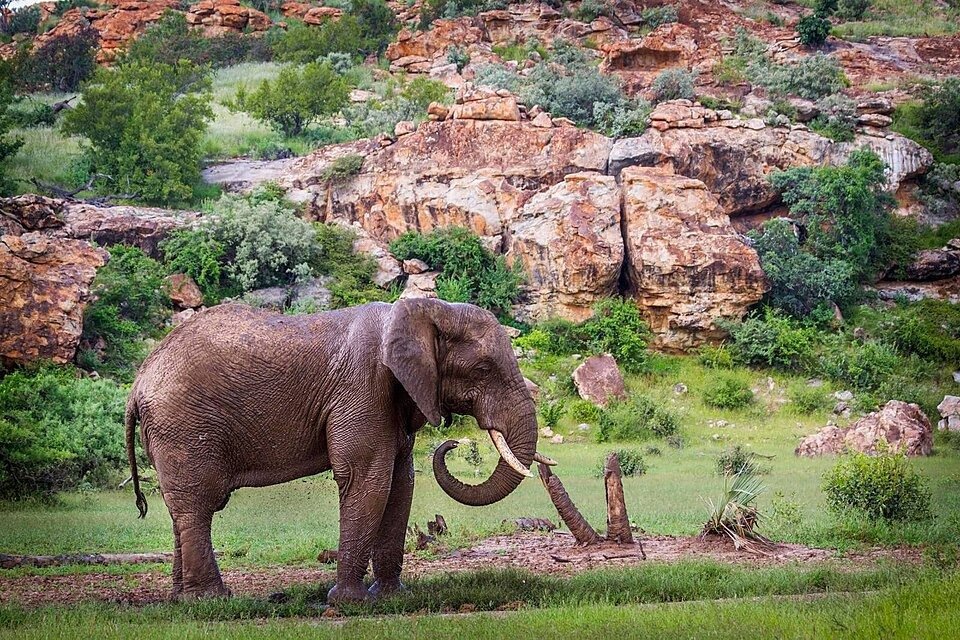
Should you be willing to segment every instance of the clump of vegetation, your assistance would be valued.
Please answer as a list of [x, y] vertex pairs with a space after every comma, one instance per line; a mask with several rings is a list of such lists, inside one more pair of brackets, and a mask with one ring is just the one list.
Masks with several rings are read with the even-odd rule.
[[556, 428], [566, 412], [565, 400], [561, 397], [553, 397], [545, 394], [543, 398], [539, 401], [537, 406], [538, 412], [545, 427], [552, 429]]
[[774, 64], [765, 57], [755, 59], [748, 64], [745, 72], [748, 79], [764, 87], [774, 95], [795, 95], [810, 100], [816, 100], [835, 93], [844, 88], [846, 80], [838, 62], [832, 57], [817, 53], [792, 64]]
[[873, 3], [872, 0], [839, 0], [835, 15], [842, 20], [853, 21], [858, 21], [863, 19], [868, 9], [870, 9]]
[[329, 285], [331, 296], [331, 307], [339, 308], [368, 303], [366, 302], [389, 300], [397, 295], [379, 288], [374, 281], [377, 268], [375, 260], [367, 254], [358, 253], [354, 250], [355, 232], [346, 227], [335, 224], [316, 224], [315, 247], [311, 263], [313, 274], [333, 277]]
[[717, 377], [713, 383], [704, 391], [704, 401], [708, 406], [721, 409], [739, 409], [754, 403], [754, 395], [748, 384], [743, 380], [732, 375], [723, 375]]
[[702, 535], [717, 535], [729, 538], [737, 549], [743, 548], [752, 550], [769, 545], [770, 541], [755, 530], [761, 517], [755, 505], [757, 499], [764, 489], [761, 479], [754, 473], [744, 471], [739, 473], [724, 476], [724, 493], [718, 501], [708, 500], [709, 517], [702, 530]]
[[163, 323], [170, 313], [171, 304], [164, 290], [164, 268], [159, 262], [146, 255], [138, 248], [116, 245], [110, 248], [110, 261], [97, 272], [92, 288], [95, 299], [85, 308], [80, 352], [77, 360], [87, 369], [96, 369], [122, 380], [131, 380], [136, 368], [148, 351], [143, 339], [161, 336]]
[[99, 39], [98, 31], [89, 26], [79, 25], [76, 30], [45, 40], [41, 46], [22, 48], [13, 59], [13, 70], [11, 76], [21, 91], [51, 91], [70, 92], [77, 91], [83, 82], [92, 75], [96, 67], [95, 55]]
[[125, 468], [127, 463], [123, 432], [123, 417], [127, 391], [112, 381], [83, 377], [74, 368], [46, 366], [37, 369], [14, 371], [0, 379], [0, 499], [19, 499], [36, 496], [49, 496], [58, 491], [83, 487], [95, 488], [108, 485], [117, 470]]
[[925, 89], [922, 95], [922, 100], [916, 111], [917, 124], [927, 140], [935, 141], [938, 148], [943, 154], [955, 154], [960, 153], [960, 77], [946, 78], [939, 86], [932, 86]]
[[663, 5], [655, 7], [649, 7], [642, 10], [641, 15], [644, 25], [654, 29], [662, 25], [677, 22], [679, 18], [676, 5]]
[[441, 19], [451, 19], [461, 16], [472, 16], [484, 11], [506, 8], [507, 4], [505, 0], [427, 0], [421, 5], [419, 27], [426, 30], [434, 20]]
[[319, 178], [325, 182], [342, 182], [359, 173], [363, 165], [364, 157], [358, 154], [348, 154], [334, 159], [320, 174]]
[[849, 454], [843, 457], [825, 477], [824, 486], [828, 504], [837, 514], [846, 514], [852, 509], [872, 520], [880, 520], [888, 522], [921, 520], [931, 517], [931, 495], [924, 478], [912, 468], [903, 453], [883, 451], [874, 456], [858, 453]]
[[603, 478], [604, 474], [606, 460], [610, 454], [617, 454], [622, 476], [627, 477], [638, 477], [644, 475], [647, 471], [647, 464], [640, 450], [622, 448], [606, 452], [600, 459], [594, 473], [594, 477]]
[[498, 313], [506, 312], [519, 295], [519, 287], [522, 277], [519, 267], [511, 268], [507, 266], [505, 260], [484, 247], [479, 238], [467, 229], [455, 227], [434, 230], [427, 234], [409, 232], [402, 235], [390, 244], [391, 253], [399, 259], [421, 259], [440, 274], [437, 280], [438, 296], [452, 302], [469, 302]]
[[675, 436], [679, 430], [679, 418], [662, 404], [657, 402], [648, 396], [638, 394], [625, 401], [612, 404], [601, 412], [596, 436], [597, 442], [622, 441], [632, 441]]
[[344, 6], [345, 13], [337, 20], [329, 19], [318, 26], [307, 25], [298, 20], [288, 20], [288, 28], [284, 31], [271, 32], [270, 39], [274, 55], [280, 61], [302, 64], [312, 63], [333, 53], [347, 53], [357, 62], [370, 55], [379, 55], [383, 53], [399, 28], [393, 12], [382, 0], [352, 0]]
[[753, 452], [748, 451], [738, 444], [724, 450], [718, 457], [716, 463], [717, 474], [725, 476], [731, 476], [743, 473], [750, 475], [759, 475], [765, 473], [767, 470], [755, 461], [759, 457]]
[[652, 90], [657, 102], [678, 99], [684, 99], [693, 100], [695, 96], [694, 85], [696, 78], [696, 73], [680, 68], [666, 70], [657, 75], [652, 84]]
[[401, 121], [412, 121], [417, 122], [425, 119], [428, 106], [433, 102], [448, 103], [451, 99], [451, 92], [443, 83], [421, 76], [403, 84], [389, 87], [387, 97], [380, 100], [373, 100], [345, 109], [345, 117], [359, 136], [372, 137], [381, 133], [393, 134], [397, 123]]
[[347, 101], [349, 87], [344, 79], [327, 62], [307, 64], [300, 68], [294, 67], [284, 67], [275, 80], [265, 80], [249, 95], [244, 87], [240, 88], [231, 107], [248, 113], [255, 118], [268, 124], [288, 137], [297, 136], [304, 132], [305, 128], [322, 117], [332, 115], [339, 111]]
[[789, 390], [789, 397], [792, 407], [799, 413], [803, 415], [807, 415], [830, 408], [833, 405], [831, 396], [821, 387], [803, 384], [794, 387]]
[[810, 364], [814, 357], [815, 337], [815, 330], [802, 326], [781, 312], [768, 307], [761, 315], [752, 315], [745, 320], [730, 327], [731, 335], [734, 341], [733, 352], [738, 361], [752, 366], [769, 367], [797, 371], [802, 370]]
[[855, 101], [839, 93], [824, 97], [816, 103], [820, 113], [810, 124], [811, 128], [824, 136], [840, 142], [847, 142], [853, 140], [857, 120], [856, 105]]
[[801, 43], [807, 46], [816, 47], [825, 43], [830, 31], [832, 25], [828, 17], [817, 12], [801, 17], [797, 24], [797, 34]]
[[697, 362], [708, 369], [732, 369], [734, 364], [732, 354], [725, 344], [715, 345], [706, 344], [699, 348], [697, 352]]
[[207, 122], [213, 116], [210, 106], [210, 81], [205, 72], [185, 61], [172, 65], [131, 61], [111, 69], [101, 68], [84, 88], [81, 102], [63, 117], [64, 133], [86, 136], [90, 142], [87, 153], [93, 172], [99, 177], [94, 186], [101, 192], [129, 194], [147, 202], [166, 204], [190, 199], [200, 180], [201, 141]]
[[11, 116], [10, 106], [13, 100], [12, 90], [8, 83], [0, 79], [0, 195], [6, 195], [12, 192], [15, 186], [12, 180], [8, 178], [5, 172], [5, 165], [9, 158], [15, 155], [23, 143], [21, 138], [7, 136], [14, 123]]
[[447, 52], [447, 61], [450, 63], [455, 64], [458, 72], [462, 72], [465, 67], [470, 63], [470, 57], [465, 48], [457, 46], [451, 46]]
[[889, 212], [890, 198], [883, 190], [883, 162], [870, 150], [859, 150], [852, 153], [846, 165], [841, 167], [797, 168], [775, 174], [770, 181], [783, 193], [783, 199], [799, 227], [784, 219], [776, 219], [766, 222], [761, 233], [751, 232], [764, 270], [772, 284], [768, 299], [772, 305], [798, 317], [816, 313], [832, 316], [830, 308], [833, 304], [843, 307], [858, 299], [860, 283], [873, 278], [885, 268], [898, 243], [892, 236]]
[[589, 23], [604, 15], [608, 15], [611, 10], [609, 5], [603, 0], [582, 0], [573, 15], [576, 20]]

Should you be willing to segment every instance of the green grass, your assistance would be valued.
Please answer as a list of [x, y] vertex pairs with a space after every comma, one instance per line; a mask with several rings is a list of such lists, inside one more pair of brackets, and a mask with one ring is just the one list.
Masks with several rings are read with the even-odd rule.
[[44, 183], [73, 186], [78, 180], [74, 168], [81, 158], [81, 137], [65, 136], [55, 129], [48, 126], [28, 129], [14, 129], [11, 134], [22, 139], [25, 143], [8, 163], [10, 177], [16, 180], [18, 193], [31, 193], [37, 190], [29, 180], [34, 178]]
[[862, 21], [835, 24], [831, 32], [834, 36], [848, 40], [861, 41], [873, 36], [887, 36], [905, 37], [951, 35], [959, 31], [957, 10], [947, 9], [932, 0], [905, 2], [901, 0], [873, 0], [872, 5]]
[[134, 609], [104, 605], [46, 609], [29, 613], [0, 608], [0, 637], [35, 638], [202, 638], [219, 637], [244, 638], [488, 638], [525, 637], [572, 638], [592, 637], [713, 638], [775, 637], [780, 638], [952, 638], [960, 618], [954, 605], [960, 594], [960, 580], [955, 574], [941, 578], [922, 579], [870, 594], [839, 593], [813, 599], [807, 598], [698, 601], [675, 604], [559, 603], [553, 607], [495, 614], [489, 613], [453, 617], [434, 615], [350, 619], [335, 623], [314, 617], [283, 619], [261, 617], [224, 620], [215, 613], [227, 605], [214, 602], [182, 607], [165, 606]]

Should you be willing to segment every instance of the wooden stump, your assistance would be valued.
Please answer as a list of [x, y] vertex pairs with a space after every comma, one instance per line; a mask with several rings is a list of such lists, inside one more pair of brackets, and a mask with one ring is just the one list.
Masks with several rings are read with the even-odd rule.
[[552, 473], [549, 466], [539, 463], [538, 467], [540, 477], [552, 500], [561, 518], [573, 535], [577, 545], [586, 546], [599, 543], [602, 539], [582, 515], [568, 495], [559, 478]]

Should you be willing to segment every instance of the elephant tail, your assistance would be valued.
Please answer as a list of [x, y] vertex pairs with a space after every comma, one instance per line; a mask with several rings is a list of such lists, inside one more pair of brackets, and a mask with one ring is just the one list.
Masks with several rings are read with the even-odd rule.
[[132, 391], [126, 405], [124, 422], [125, 426], [126, 449], [131, 472], [131, 476], [136, 497], [136, 505], [140, 513], [139, 518], [145, 518], [148, 510], [147, 502], [140, 486], [136, 456], [135, 427], [139, 417], [139, 412], [136, 399], [136, 394]]

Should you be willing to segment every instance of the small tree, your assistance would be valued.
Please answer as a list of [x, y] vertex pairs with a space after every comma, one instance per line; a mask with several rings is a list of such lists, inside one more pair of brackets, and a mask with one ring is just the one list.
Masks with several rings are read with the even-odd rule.
[[28, 90], [49, 90], [65, 92], [72, 92], [78, 90], [81, 83], [92, 75], [96, 67], [96, 50], [99, 40], [99, 33], [88, 25], [81, 25], [76, 30], [47, 40], [38, 48], [31, 50], [24, 50], [16, 59], [18, 86]]
[[815, 47], [824, 44], [830, 32], [831, 26], [831, 21], [824, 15], [816, 12], [802, 17], [797, 24], [797, 32], [800, 42], [806, 46]]
[[960, 77], [946, 78], [938, 87], [927, 89], [923, 95], [923, 101], [918, 109], [918, 118], [921, 129], [928, 138], [936, 142], [940, 149], [947, 153], [953, 153], [960, 152]]
[[7, 82], [0, 80], [0, 195], [6, 195], [13, 190], [13, 183], [5, 174], [4, 165], [9, 158], [16, 154], [23, 143], [22, 139], [6, 136], [13, 124], [7, 112], [13, 99], [12, 90]]
[[97, 185], [98, 190], [131, 192], [148, 202], [167, 203], [189, 199], [200, 178], [201, 142], [206, 123], [213, 116], [210, 106], [210, 81], [206, 73], [184, 60], [175, 65], [131, 61], [119, 65], [114, 69], [100, 69], [84, 90], [82, 102], [65, 116], [62, 127], [66, 133], [86, 136], [90, 141], [88, 152], [94, 172], [102, 175]]
[[349, 92], [349, 87], [344, 79], [336, 73], [327, 62], [306, 64], [300, 71], [294, 67], [286, 67], [281, 70], [275, 81], [266, 80], [250, 95], [241, 87], [237, 94], [235, 106], [282, 132], [285, 136], [295, 136], [301, 134], [307, 126], [322, 117], [336, 113], [346, 102]]

